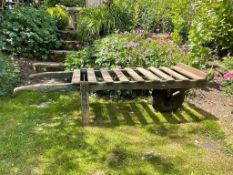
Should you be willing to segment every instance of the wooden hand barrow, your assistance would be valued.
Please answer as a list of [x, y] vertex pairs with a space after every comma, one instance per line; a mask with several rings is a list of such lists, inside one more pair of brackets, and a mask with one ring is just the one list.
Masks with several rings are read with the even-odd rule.
[[157, 68], [151, 67], [146, 69], [141, 67], [134, 69], [130, 68], [106, 70], [106, 69], [95, 70], [90, 68], [86, 69], [77, 69], [72, 72], [54, 72], [33, 74], [29, 77], [34, 78], [41, 78], [45, 77], [50, 78], [67, 78], [71, 80], [71, 83], [51, 84], [41, 84], [19, 87], [14, 90], [14, 94], [24, 91], [40, 91], [44, 92], [55, 91], [80, 91], [81, 93], [83, 124], [89, 124], [89, 114], [88, 95], [90, 91], [119, 90], [152, 90], [153, 106], [156, 110], [163, 112], [169, 112], [174, 111], [180, 107], [181, 107], [185, 97], [185, 90], [192, 88], [203, 87], [207, 85], [206, 74], [199, 70], [180, 63], [170, 68], [164, 67]]

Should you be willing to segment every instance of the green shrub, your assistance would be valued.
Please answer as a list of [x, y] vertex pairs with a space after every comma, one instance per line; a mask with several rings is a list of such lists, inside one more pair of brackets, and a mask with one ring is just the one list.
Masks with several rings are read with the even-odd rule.
[[0, 54], [0, 88], [0, 96], [10, 94], [8, 93], [12, 93], [12, 91], [16, 84], [18, 79], [18, 67], [16, 63], [15, 63], [9, 58]]
[[60, 0], [45, 0], [43, 1], [45, 6], [48, 7], [53, 7], [58, 4], [59, 4]]
[[215, 3], [211, 2], [201, 2], [203, 3], [196, 4], [196, 10], [197, 12], [191, 26], [189, 33], [189, 39], [188, 44], [190, 49], [195, 56], [196, 58], [196, 64], [202, 64], [206, 62], [209, 58], [215, 49], [216, 42], [215, 39], [215, 28], [218, 27], [218, 22], [219, 18], [217, 13], [215, 9], [216, 1]]
[[192, 63], [192, 56], [189, 54], [183, 51], [171, 41], [167, 39], [168, 36], [163, 35], [159, 37], [153, 38], [140, 34], [113, 34], [101, 39], [95, 41], [92, 46], [85, 48], [82, 50], [74, 52], [68, 55], [66, 59], [66, 63], [67, 69], [72, 70], [78, 67], [93, 67], [98, 68], [105, 67], [109, 68], [117, 66], [124, 67], [132, 67], [141, 66], [146, 67], [151, 66], [155, 66], [157, 67], [163, 65], [169, 66], [179, 62]]
[[132, 19], [128, 20], [132, 22], [127, 24], [130, 25], [130, 29], [133, 29], [138, 28], [143, 29], [149, 32], [155, 32], [159, 33], [164, 32], [171, 32], [172, 30], [171, 16], [169, 12], [170, 12], [170, 5], [172, 1], [170, 0], [162, 0], [164, 1], [158, 0], [137, 0], [131, 1], [133, 0], [127, 0], [122, 2], [121, 0], [113, 0], [113, 5], [117, 6], [120, 8], [124, 8], [124, 11], [127, 11], [128, 15], [128, 16]]
[[224, 58], [224, 59], [222, 63], [223, 68], [226, 70], [226, 74], [224, 76], [223, 86], [223, 90], [228, 94], [233, 95], [233, 57], [228, 57]]
[[224, 75], [223, 90], [228, 94], [233, 95], [233, 71], [230, 71]]
[[152, 32], [163, 33], [167, 32], [171, 32], [173, 27], [172, 25], [170, 11], [170, 6], [171, 0], [160, 1], [150, 0], [140, 0], [136, 1], [134, 5], [136, 10], [133, 16], [137, 18], [137, 23], [135, 27], [141, 28], [147, 31]]
[[221, 56], [219, 57], [225, 56], [228, 54], [233, 55], [233, 39], [229, 39], [233, 37], [233, 32], [232, 28], [233, 24], [233, 14], [232, 12], [233, 2], [228, 0], [218, 1], [212, 1], [206, 0], [202, 1], [196, 0], [182, 0], [180, 1], [176, 1], [172, 3], [172, 17], [174, 25], [173, 39], [180, 44], [187, 42], [190, 49], [196, 58], [196, 64], [202, 64], [209, 58], [211, 54], [215, 54]]
[[44, 0], [44, 2], [45, 6], [50, 7], [52, 7], [58, 4], [59, 4], [70, 7], [74, 6], [78, 6], [82, 7], [85, 6], [85, 0]]
[[60, 7], [50, 7], [52, 8], [48, 8], [48, 11], [52, 18], [56, 21], [56, 26], [57, 24], [58, 29], [62, 30], [66, 28], [68, 26], [69, 22], [69, 15], [65, 10]]
[[172, 16], [172, 22], [174, 25], [174, 30], [172, 34], [172, 37], [175, 42], [179, 44], [185, 43], [188, 39], [188, 34], [191, 27], [191, 25], [195, 16], [196, 11], [196, 7], [195, 4], [196, 0], [181, 0], [179, 1], [175, 1], [171, 3], [171, 10], [170, 12]]
[[229, 70], [233, 70], [233, 57], [228, 57], [224, 58], [224, 59], [222, 63], [225, 69]]
[[233, 78], [232, 80], [224, 81], [223, 87], [223, 91], [224, 90], [226, 94], [233, 95]]
[[103, 35], [105, 35], [111, 33], [115, 30], [121, 30], [119, 31], [129, 30], [131, 22], [130, 19], [131, 19], [127, 11], [128, 10], [116, 5], [113, 5], [110, 7], [106, 5], [101, 5], [101, 6], [94, 8], [87, 8], [80, 11], [77, 18], [79, 22], [79, 25], [77, 33], [78, 33], [80, 39], [84, 41], [91, 41], [98, 38]]
[[149, 32], [171, 32], [172, 28], [171, 17], [168, 13], [170, 5], [171, 0], [162, 1], [146, 0], [134, 0], [136, 1], [127, 0], [123, 1], [119, 0], [114, 0], [97, 7], [93, 8], [83, 9], [78, 15], [79, 26], [78, 31], [81, 39], [85, 41], [91, 41], [99, 38], [104, 35], [111, 33], [115, 30], [124, 31], [129, 31], [138, 28], [143, 29]]
[[39, 58], [46, 59], [51, 49], [59, 48], [60, 43], [57, 37], [57, 28], [54, 21], [46, 11], [42, 10], [38, 10], [34, 8], [30, 7], [19, 7], [12, 10], [8, 11], [4, 16], [0, 24], [0, 50], [6, 53], [29, 58], [35, 58], [33, 57]]

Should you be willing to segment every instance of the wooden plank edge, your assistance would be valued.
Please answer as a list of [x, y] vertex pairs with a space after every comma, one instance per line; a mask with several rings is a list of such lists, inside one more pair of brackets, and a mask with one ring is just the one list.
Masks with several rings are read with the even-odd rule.
[[184, 69], [188, 71], [191, 70], [192, 73], [197, 74], [197, 75], [203, 77], [201, 78], [207, 79], [207, 74], [204, 72], [200, 70], [193, 67], [187, 65], [183, 63], [178, 63], [176, 66]]
[[42, 92], [55, 92], [53, 91], [60, 92], [77, 91], [79, 91], [80, 87], [80, 86], [75, 85], [71, 83], [60, 83], [56, 84], [37, 84], [25, 86], [23, 86], [15, 88], [13, 94], [16, 95], [23, 92], [31, 92], [35, 91]]
[[162, 81], [174, 82], [176, 80], [170, 76], [157, 68], [153, 67], [152, 67], [147, 68], [153, 73], [160, 78], [161, 78]]
[[103, 79], [103, 82], [109, 84], [110, 82], [110, 84], [114, 83], [114, 81], [109, 72], [111, 70], [104, 69], [100, 69], [100, 72]]
[[76, 69], [73, 71], [72, 82], [74, 84], [80, 84], [81, 80], [82, 76], [81, 78], [81, 74], [82, 70], [78, 69]]
[[29, 75], [29, 79], [33, 79], [44, 78], [72, 78], [73, 72], [73, 71], [66, 72], [62, 71], [58, 71], [60, 72], [46, 72], [33, 74]]
[[130, 68], [126, 68], [121, 71], [125, 71], [131, 79], [132, 79], [137, 82], [144, 82], [145, 81], [142, 76], [139, 75], [135, 70], [135, 69]]
[[203, 79], [202, 77], [198, 75], [188, 71], [180, 67], [174, 66], [173, 65], [172, 70], [173, 70], [184, 76], [194, 80], [198, 80]]
[[94, 91], [103, 90], [143, 90], [162, 89], [186, 89], [197, 88], [201, 88], [206, 87], [207, 83], [207, 81], [201, 80], [199, 81], [188, 81], [184, 83], [182, 82], [169, 82], [171, 83], [165, 82], [159, 82], [161, 83], [153, 82], [149, 83], [145, 82], [139, 82], [123, 84], [122, 83], [108, 84], [105, 83], [101, 84], [93, 85], [89, 85], [90, 90]]
[[155, 82], [163, 80], [149, 70], [146, 69], [141, 67], [137, 67], [136, 70], [146, 78], [149, 79], [149, 80]]

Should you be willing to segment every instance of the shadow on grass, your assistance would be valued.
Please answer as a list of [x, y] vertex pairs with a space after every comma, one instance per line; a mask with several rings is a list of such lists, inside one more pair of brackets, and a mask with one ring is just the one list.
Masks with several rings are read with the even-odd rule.
[[[205, 120], [215, 120], [216, 118], [210, 114], [190, 104], [185, 104], [182, 109], [174, 113], [168, 114], [162, 114], [154, 111], [151, 105], [144, 102], [110, 103], [104, 103], [94, 102], [90, 104], [91, 116], [94, 122], [88, 127], [81, 127], [80, 98], [78, 94], [70, 94], [66, 95], [54, 94], [50, 94], [42, 96], [39, 94], [26, 94], [22, 97], [8, 102], [5, 106], [7, 109], [2, 115], [7, 116], [4, 125], [8, 125], [14, 121], [18, 120], [12, 127], [6, 128], [6, 132], [0, 135], [0, 174], [89, 174], [99, 168], [108, 171], [118, 172], [115, 174], [148, 174], [145, 172], [148, 165], [153, 167], [150, 174], [155, 174], [152, 172], [157, 172], [160, 174], [180, 174], [173, 157], [167, 157], [164, 155], [151, 155], [142, 161], [142, 155], [145, 151], [143, 147], [147, 144], [151, 148], [150, 142], [144, 143], [144, 137], [148, 132], [171, 138], [176, 137], [184, 138], [185, 133], [179, 132], [184, 135], [177, 135], [180, 123], [199, 122]], [[38, 103], [50, 101], [50, 109], [39, 109], [29, 105]], [[124, 131], [131, 129], [134, 136], [139, 137], [139, 141], [130, 140], [130, 135]], [[163, 144], [158, 139], [153, 143], [155, 147]], [[114, 127], [123, 126], [128, 126], [123, 130]], [[165, 123], [174, 124], [169, 128], [164, 125]], [[146, 129], [141, 131], [140, 127], [129, 127], [131, 126], [142, 126]], [[129, 139], [132, 143], [126, 143]], [[139, 134], [143, 132], [144, 136]], [[150, 138], [151, 134], [147, 136]], [[131, 148], [135, 149], [133, 152]], [[134, 132], [136, 128], [137, 132]]]
[[123, 146], [119, 145], [118, 147], [113, 149], [107, 156], [108, 166], [112, 169], [116, 171], [120, 169], [123, 170], [124, 174], [147, 174], [145, 170], [143, 170], [138, 167], [136, 168], [134, 167], [136, 171], [136, 172], [127, 173], [128, 171], [126, 167], [128, 167], [132, 166], [131, 162], [133, 161], [142, 163], [145, 162], [153, 166], [154, 169], [161, 174], [174, 174], [179, 173], [180, 175], [180, 171], [172, 162], [172, 158], [166, 158], [162, 155], [151, 152], [144, 155], [139, 155], [134, 152], [131, 151], [124, 148]]
[[159, 124], [163, 124], [167, 123], [172, 124], [178, 124], [196, 122], [200, 122], [206, 120], [217, 120], [217, 118], [211, 114], [199, 108], [192, 104], [185, 103], [182, 108], [175, 112], [171, 113], [160, 113], [155, 111], [152, 106], [145, 102], [141, 102], [117, 103], [103, 103], [95, 102], [90, 104], [91, 111], [91, 115], [94, 115], [93, 122], [93, 126], [108, 127], [115, 127], [121, 125], [138, 125]]

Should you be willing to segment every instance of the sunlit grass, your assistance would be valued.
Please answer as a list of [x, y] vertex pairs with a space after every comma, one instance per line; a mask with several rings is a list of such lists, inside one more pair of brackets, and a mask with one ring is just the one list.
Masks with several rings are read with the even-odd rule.
[[[90, 98], [90, 106], [91, 124], [87, 127], [83, 127], [81, 122], [80, 97], [78, 93], [72, 94], [67, 94], [51, 93], [47, 94], [33, 93], [26, 93], [14, 98], [0, 98], [0, 174], [26, 174], [76, 175], [89, 174], [97, 175], [106, 174], [118, 174], [122, 175], [133, 174], [143, 175], [166, 174], [199, 174], [225, 174], [227, 175], [233, 173], [233, 161], [232, 152], [229, 147], [225, 143], [227, 139], [220, 127], [216, 118], [202, 110], [186, 103], [181, 110], [171, 114], [163, 114], [155, 112], [146, 98], [130, 101], [124, 101], [112, 102], [114, 101], [95, 98]], [[44, 102], [49, 102], [51, 106], [47, 109], [40, 109], [36, 106]]]

